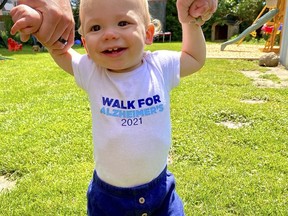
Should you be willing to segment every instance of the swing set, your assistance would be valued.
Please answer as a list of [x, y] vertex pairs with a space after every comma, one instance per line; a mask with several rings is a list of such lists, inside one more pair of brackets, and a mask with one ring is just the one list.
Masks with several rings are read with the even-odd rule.
[[[272, 20], [266, 23], [266, 24], [263, 29], [264, 30], [265, 30], [265, 26], [267, 27], [267, 26], [271, 28], [271, 32], [268, 32], [269, 36], [268, 40], [267, 40], [265, 45], [262, 51], [265, 52], [269, 52], [273, 51], [277, 53], [279, 53], [281, 47], [277, 48], [274, 47], [276, 40], [276, 36], [278, 35], [280, 36], [280, 40], [279, 44], [281, 44], [282, 35], [282, 31], [284, 23], [285, 10], [286, 0], [269, 0], [271, 1], [266, 0], [266, 3], [265, 8], [266, 6], [269, 10], [273, 10], [274, 8], [278, 9], [278, 12]], [[271, 3], [271, 4], [268, 3], [272, 2]]]
[[[234, 43], [241, 44], [244, 39], [246, 35], [251, 34], [252, 36], [256, 36], [256, 30], [262, 26], [263, 31], [268, 37], [268, 38], [264, 47], [262, 50], [264, 52], [274, 52], [279, 53], [281, 47], [274, 47], [276, 40], [276, 36], [279, 35], [280, 39], [279, 45], [281, 44], [282, 34], [283, 30], [282, 30], [284, 23], [284, 17], [286, 12], [285, 8], [286, 0], [266, 0], [265, 5], [260, 13], [255, 20], [252, 25], [245, 30], [236, 38], [230, 40], [221, 44], [221, 51], [223, 51], [227, 45]], [[268, 12], [264, 14], [264, 13], [268, 8]]]

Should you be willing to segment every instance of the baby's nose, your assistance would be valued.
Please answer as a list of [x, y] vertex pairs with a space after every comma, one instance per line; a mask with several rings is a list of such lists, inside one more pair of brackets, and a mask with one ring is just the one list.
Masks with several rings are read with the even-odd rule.
[[105, 41], [106, 40], [110, 40], [117, 39], [118, 38], [118, 34], [117, 31], [116, 31], [112, 29], [107, 29], [104, 33], [103, 37]]

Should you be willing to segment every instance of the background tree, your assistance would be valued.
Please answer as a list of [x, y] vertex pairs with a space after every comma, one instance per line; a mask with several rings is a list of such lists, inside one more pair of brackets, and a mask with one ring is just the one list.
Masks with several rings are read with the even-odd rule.
[[78, 32], [78, 29], [80, 25], [79, 12], [80, 1], [78, 0], [71, 0], [71, 5], [72, 9], [75, 22], [75, 40], [81, 40], [81, 36]]
[[218, 8], [216, 12], [213, 17], [214, 18], [213, 22], [219, 22], [224, 24], [228, 19], [228, 22], [230, 21], [229, 18], [230, 19], [240, 22], [240, 31], [242, 31], [251, 25], [263, 8], [265, 4], [265, 1], [261, 0], [219, 0]]

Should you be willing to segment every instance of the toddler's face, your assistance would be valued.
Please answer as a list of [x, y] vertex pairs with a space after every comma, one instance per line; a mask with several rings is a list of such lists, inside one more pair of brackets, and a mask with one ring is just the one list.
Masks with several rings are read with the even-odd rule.
[[138, 0], [94, 0], [82, 6], [81, 17], [83, 36], [83, 44], [90, 58], [99, 65], [115, 72], [123, 72], [130, 71], [141, 65], [143, 54], [145, 44], [151, 44], [153, 40], [154, 27], [151, 25], [145, 27], [142, 15], [143, 11]]

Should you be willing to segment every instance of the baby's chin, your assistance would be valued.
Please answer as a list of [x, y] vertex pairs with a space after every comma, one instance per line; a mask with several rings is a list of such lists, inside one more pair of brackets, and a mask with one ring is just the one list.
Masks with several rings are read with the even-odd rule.
[[141, 60], [140, 62], [134, 65], [133, 65], [126, 67], [115, 67], [117, 68], [106, 67], [108, 71], [116, 73], [121, 73], [130, 72], [136, 69], [142, 65], [143, 61]]
[[132, 67], [106, 67], [108, 71], [115, 73], [123, 73], [132, 71], [136, 68]]
[[135, 68], [107, 68], [108, 71], [115, 73], [125, 73], [133, 71]]
[[123, 69], [119, 69], [113, 68], [115, 69], [108, 68], [106, 69], [110, 72], [117, 73], [121, 73], [130, 72], [128, 70], [124, 68]]

